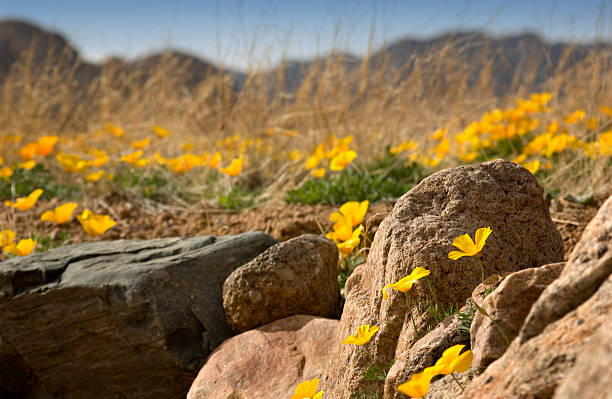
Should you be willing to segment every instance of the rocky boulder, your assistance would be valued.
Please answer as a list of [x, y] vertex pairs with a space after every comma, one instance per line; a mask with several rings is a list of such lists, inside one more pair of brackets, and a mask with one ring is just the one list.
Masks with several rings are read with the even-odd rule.
[[212, 399], [289, 398], [293, 394], [296, 386], [302, 381], [322, 377], [339, 320], [317, 318], [313, 316], [298, 315], [276, 321], [233, 337], [227, 340], [212, 353], [198, 375], [187, 395], [187, 399]]
[[20, 258], [11, 258], [0, 265], [0, 396], [38, 398], [52, 397], [73, 398], [107, 398], [128, 397], [151, 398], [183, 398], [207, 355], [223, 341], [233, 335], [225, 319], [221, 296], [223, 282], [230, 273], [277, 242], [270, 236], [259, 231], [235, 236], [158, 239], [145, 241], [125, 240], [74, 245]]
[[604, 204], [586, 228], [579, 243], [572, 252], [567, 263], [560, 276], [545, 289], [532, 307], [517, 337], [501, 358], [489, 365], [485, 372], [473, 381], [464, 394], [464, 398], [565, 398], [574, 397], [607, 398], [612, 389], [609, 366], [612, 362], [611, 352], [604, 349], [610, 345], [603, 343], [609, 335], [612, 312], [612, 196]]
[[471, 340], [471, 349], [474, 354], [473, 367], [483, 368], [503, 355], [508, 347], [507, 338], [510, 342], [516, 337], [532, 306], [545, 288], [559, 276], [566, 263], [562, 262], [534, 268], [526, 269], [508, 275], [494, 291], [483, 299], [477, 295], [472, 298], [491, 318], [484, 315], [476, 310], [471, 326], [470, 336]]
[[275, 245], [248, 263], [235, 270], [226, 280], [223, 287], [223, 304], [229, 325], [236, 332], [243, 332], [267, 323], [287, 317], [301, 314], [332, 318], [338, 316], [340, 295], [337, 278], [338, 268], [338, 248], [332, 241], [320, 236], [308, 234]]
[[[369, 387], [361, 377], [371, 362], [366, 354], [340, 342], [363, 324], [377, 325], [381, 328], [368, 345], [378, 364], [387, 364], [393, 359], [403, 355], [416, 341], [404, 297], [401, 293], [391, 293], [388, 300], [382, 301], [382, 288], [387, 284], [398, 281], [418, 266], [432, 270], [427, 278], [437, 287], [439, 303], [443, 306], [463, 304], [482, 278], [479, 265], [474, 257], [464, 257], [455, 261], [448, 258], [448, 253], [455, 249], [451, 244], [455, 237], [468, 233], [473, 238], [477, 228], [490, 226], [493, 232], [488, 239], [482, 253], [482, 260], [487, 275], [507, 273], [563, 260], [563, 245], [560, 235], [556, 229], [543, 198], [543, 190], [529, 171], [512, 162], [497, 160], [480, 164], [463, 166], [444, 170], [431, 175], [399, 199], [390, 215], [381, 223], [371, 247], [367, 262], [357, 268], [345, 284], [346, 301], [336, 342], [326, 374], [325, 389], [328, 395], [334, 398], [349, 398], [355, 392]], [[421, 280], [411, 288], [412, 310], [420, 332], [433, 323], [425, 310], [432, 300], [427, 283]]]
[[582, 350], [577, 356], [574, 366], [570, 372], [561, 382], [554, 395], [554, 399], [599, 398], [604, 398], [609, 399], [612, 394], [612, 372], [610, 372], [610, 366], [612, 362], [612, 318], [608, 318], [608, 321], [600, 327], [594, 335], [589, 338]]

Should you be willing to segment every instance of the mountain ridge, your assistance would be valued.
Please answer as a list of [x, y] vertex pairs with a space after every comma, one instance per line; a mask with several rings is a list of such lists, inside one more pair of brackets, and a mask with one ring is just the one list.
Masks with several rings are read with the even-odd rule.
[[[470, 80], [476, 82], [488, 66], [496, 76], [492, 80], [492, 90], [500, 95], [526, 84], [537, 86], [542, 84], [559, 68], [566, 68], [585, 59], [591, 50], [598, 48], [610, 51], [612, 47], [609, 43], [576, 44], [559, 42], [549, 43], [533, 33], [496, 37], [484, 32], [464, 32], [444, 33], [429, 39], [404, 38], [395, 41], [363, 57], [337, 52], [320, 57], [303, 60], [285, 60], [273, 69], [255, 73], [263, 76], [274, 86], [282, 83], [286, 91], [295, 92], [301, 85], [308, 73], [315, 66], [322, 70], [329, 62], [337, 62], [348, 72], [353, 72], [366, 65], [371, 70], [377, 70], [383, 67], [407, 76], [417, 68], [425, 68], [425, 76], [439, 78], [442, 85], [447, 79], [448, 72], [441, 68], [444, 57], [465, 73], [473, 75]], [[170, 49], [163, 52], [155, 52], [132, 59], [110, 57], [98, 63], [85, 60], [74, 46], [62, 34], [44, 30], [35, 24], [21, 20], [1, 20], [0, 25], [0, 84], [9, 74], [11, 70], [26, 53], [36, 70], [40, 71], [45, 62], [68, 67], [77, 64], [74, 74], [79, 86], [86, 85], [100, 75], [104, 68], [117, 68], [123, 71], [138, 71], [140, 85], [150, 79], [156, 67], [166, 60], [173, 59], [176, 64], [183, 66], [181, 85], [192, 90], [208, 76], [222, 71], [227, 73], [235, 83], [236, 90], [244, 87], [247, 76], [245, 72], [228, 69], [186, 52]], [[528, 79], [520, 74], [529, 75]]]

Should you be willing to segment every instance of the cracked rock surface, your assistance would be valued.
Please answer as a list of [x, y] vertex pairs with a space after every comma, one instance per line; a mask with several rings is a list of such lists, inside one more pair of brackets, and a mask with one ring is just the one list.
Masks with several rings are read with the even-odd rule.
[[183, 398], [204, 361], [210, 352], [233, 334], [226, 322], [221, 298], [223, 282], [232, 271], [257, 256], [277, 241], [261, 231], [232, 236], [153, 239], [144, 241], [124, 240], [74, 245], [22, 258], [12, 258], [0, 264], [0, 397], [48, 398], [52, 397], [75, 398]]

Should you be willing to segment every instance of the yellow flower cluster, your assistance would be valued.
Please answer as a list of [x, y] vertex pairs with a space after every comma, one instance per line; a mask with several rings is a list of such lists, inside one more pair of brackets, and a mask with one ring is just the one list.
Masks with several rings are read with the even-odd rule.
[[310, 157], [306, 161], [305, 166], [306, 170], [310, 170], [311, 175], [318, 179], [325, 176], [327, 169], [323, 163], [329, 160], [329, 170], [334, 171], [341, 171], [353, 161], [357, 157], [357, 153], [349, 148], [353, 138], [352, 134], [343, 138], [337, 139], [335, 135], [331, 135], [325, 142], [318, 145]]
[[[327, 233], [326, 237], [336, 243], [341, 256], [343, 258], [351, 254], [355, 248], [360, 244], [363, 228], [361, 224], [367, 212], [369, 203], [367, 200], [362, 202], [350, 201], [344, 204], [339, 208], [339, 212], [334, 212], [330, 215], [330, 219], [333, 223], [333, 232]], [[357, 227], [353, 230], [356, 225]]]
[[[0, 168], [0, 179], [6, 180], [10, 179], [13, 174], [16, 167], [19, 168], [29, 170], [33, 169], [37, 165], [37, 161], [33, 158], [37, 156], [46, 157], [52, 153], [55, 146], [59, 139], [59, 136], [42, 136], [35, 142], [28, 143], [22, 147], [17, 152], [18, 155], [24, 162], [17, 163], [16, 166], [11, 167], [7, 165]], [[18, 143], [22, 141], [22, 137], [18, 135], [8, 135], [4, 137], [4, 142], [11, 142]], [[4, 164], [4, 159], [0, 155], [0, 166]]]
[[[137, 140], [133, 140], [127, 145], [122, 141], [126, 136], [124, 129], [114, 124], [106, 124], [104, 130], [88, 135], [78, 134], [75, 139], [62, 138], [65, 148], [71, 145], [86, 155], [61, 151], [54, 157], [65, 173], [83, 174], [86, 181], [97, 182], [103, 177], [113, 181], [114, 175], [104, 170], [100, 169], [111, 161], [113, 165], [127, 164], [137, 168], [141, 168], [155, 164], [165, 167], [177, 174], [183, 174], [195, 168], [200, 167], [216, 170], [230, 176], [236, 176], [241, 173], [245, 162], [245, 153], [249, 147], [261, 152], [271, 146], [264, 145], [262, 139], [242, 139], [237, 134], [217, 143], [229, 156], [231, 151], [235, 151], [238, 156], [232, 157], [226, 166], [222, 167], [222, 151], [217, 151], [213, 153], [204, 152], [200, 154], [195, 154], [191, 152], [193, 145], [185, 142], [182, 148], [186, 151], [177, 157], [165, 157], [158, 150], [149, 155], [145, 152], [155, 144], [159, 145], [160, 141], [170, 135], [169, 131], [157, 125], [152, 128], [154, 135]], [[17, 151], [23, 161], [15, 166], [24, 169], [31, 169], [37, 164], [33, 157], [38, 155], [45, 156], [50, 155], [59, 140], [59, 136], [42, 136], [35, 142], [28, 143]], [[109, 132], [114, 139], [120, 140], [120, 145], [112, 145], [112, 150], [132, 148], [132, 152], [124, 152], [116, 157], [111, 157], [108, 151], [101, 148], [90, 147], [94, 138], [104, 138]], [[4, 159], [0, 156], [0, 179], [8, 180], [13, 176], [15, 167], [2, 166]], [[23, 139], [20, 135], [13, 137], [5, 136], [3, 141], [11, 140], [18, 143]]]
[[[522, 165], [534, 173], [542, 166], [549, 170], [552, 166], [552, 161], [555, 156], [569, 150], [579, 151], [593, 159], [604, 156], [612, 155], [612, 130], [601, 132], [596, 139], [583, 140], [570, 130], [577, 132], [582, 128], [589, 132], [595, 132], [602, 126], [609, 126], [609, 119], [603, 123], [599, 117], [587, 117], [585, 110], [579, 109], [558, 120], [551, 120], [547, 123], [543, 124], [543, 115], [551, 111], [547, 106], [552, 97], [551, 93], [533, 93], [527, 100], [516, 99], [516, 107], [503, 110], [495, 109], [484, 114], [479, 121], [473, 121], [462, 131], [454, 136], [452, 144], [445, 136], [447, 129], [440, 129], [431, 136], [433, 143], [426, 156], [410, 155], [412, 159], [429, 166], [435, 166], [449, 154], [454, 154], [456, 158], [464, 162], [473, 162], [479, 155], [483, 159], [488, 159], [490, 155], [498, 156], [502, 147], [510, 147], [514, 153], [513, 161]], [[609, 107], [601, 107], [601, 116], [612, 116]], [[391, 153], [398, 153], [400, 149], [393, 147]]]
[[[110, 219], [109, 215], [97, 215], [86, 209], [77, 217], [86, 234], [93, 236], [101, 235], [117, 223]], [[0, 245], [6, 253], [10, 253], [17, 256], [24, 256], [30, 254], [37, 244], [36, 240], [30, 239], [23, 239], [16, 243], [15, 242], [16, 233], [9, 229], [0, 231]], [[58, 206], [51, 210], [46, 210], [39, 219], [57, 224], [63, 224], [70, 221], [74, 212], [79, 205], [73, 202], [69, 202]], [[5, 201], [5, 207], [13, 208], [22, 211], [27, 211], [33, 208], [44, 191], [41, 189], [36, 189], [27, 196], [18, 198], [13, 202], [9, 201]]]

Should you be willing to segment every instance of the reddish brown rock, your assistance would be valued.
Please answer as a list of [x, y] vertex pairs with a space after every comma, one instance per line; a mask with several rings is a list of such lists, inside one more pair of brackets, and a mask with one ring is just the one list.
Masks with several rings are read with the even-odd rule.
[[[566, 386], [565, 392], [580, 390], [579, 397], [604, 398], [612, 389], [609, 378], [588, 378], [597, 374], [609, 374], [609, 351], [603, 360], [597, 360], [596, 352], [606, 351], [602, 348], [589, 349], [591, 344], [599, 339], [596, 333], [606, 328], [603, 323], [609, 323], [612, 315], [612, 196], [605, 203], [585, 230], [581, 240], [572, 253], [560, 277], [547, 287], [532, 307], [521, 331], [503, 356], [488, 367], [485, 372], [471, 383], [464, 397], [469, 398], [552, 398], [558, 386]], [[568, 379], [578, 375], [584, 375], [583, 384], [579, 387]], [[582, 365], [586, 362], [595, 369], [584, 370]], [[595, 396], [583, 396], [582, 392], [595, 392]], [[591, 385], [601, 380], [605, 385]]]
[[243, 332], [270, 322], [294, 315], [305, 314], [332, 318], [338, 316], [340, 293], [337, 279], [338, 259], [338, 248], [332, 241], [320, 236], [307, 234], [273, 246], [248, 263], [235, 270], [226, 280], [223, 287], [223, 304], [228, 324], [235, 332]]
[[500, 328], [509, 341], [513, 340], [517, 335], [531, 307], [546, 287], [559, 276], [566, 263], [562, 262], [523, 270], [508, 275], [494, 291], [483, 299], [477, 296], [472, 300], [476, 300], [478, 305], [486, 311], [490, 318], [477, 311], [474, 316], [471, 328], [471, 347], [474, 354], [473, 367], [484, 367], [503, 355], [508, 345], [501, 333]]
[[[481, 280], [481, 271], [476, 259], [470, 256], [454, 261], [448, 258], [448, 253], [455, 249], [451, 244], [455, 237], [468, 233], [473, 237], [477, 228], [489, 226], [494, 230], [481, 254], [487, 275], [502, 274], [563, 260], [563, 246], [561, 238], [549, 216], [548, 209], [543, 199], [543, 190], [528, 170], [510, 162], [498, 160], [481, 164], [462, 166], [441, 171], [430, 176], [398, 200], [392, 212], [380, 225], [365, 264], [357, 268], [345, 286], [347, 298], [336, 342], [357, 331], [359, 324], [379, 325], [380, 329], [368, 346], [379, 364], [388, 364], [393, 358], [397, 358], [416, 341], [403, 295], [394, 292], [390, 294], [389, 300], [383, 301], [381, 291], [384, 285], [397, 281], [419, 266], [432, 270], [429, 279], [437, 286], [439, 300], [443, 306], [463, 304]], [[325, 381], [326, 393], [336, 399], [349, 398], [354, 392], [368, 387], [361, 376], [369, 361], [367, 355], [350, 346], [337, 343], [333, 350]], [[421, 332], [433, 322], [423, 309], [431, 298], [425, 281], [421, 280], [411, 288], [412, 311]]]
[[551, 284], [542, 294], [531, 310], [520, 333], [521, 343], [538, 334], [550, 323], [559, 319], [589, 298], [608, 277], [612, 271], [612, 196], [602, 206], [596, 215], [586, 228], [579, 242], [570, 255], [567, 266], [563, 271], [560, 277]]
[[302, 381], [321, 377], [326, 364], [337, 326], [338, 320], [318, 318], [311, 316], [299, 315], [280, 320], [230, 338], [213, 352], [201, 370], [187, 395], [187, 399], [238, 399], [261, 398], [289, 398], [294, 392], [296, 386]]
[[597, 399], [612, 398], [612, 372], [610, 372], [610, 365], [612, 365], [612, 318], [599, 328], [596, 334], [591, 337], [577, 358], [573, 369], [561, 383], [554, 396], [555, 399], [565, 399], [588, 398]]
[[[451, 375], [436, 376], [432, 379], [429, 390], [426, 397], [428, 399], [448, 399], [461, 398], [462, 394], [461, 387], [456, 382]], [[479, 374], [475, 368], [471, 368], [463, 373], [459, 374], [455, 373], [456, 378], [464, 389]], [[406, 395], [401, 398], [406, 399]]]

